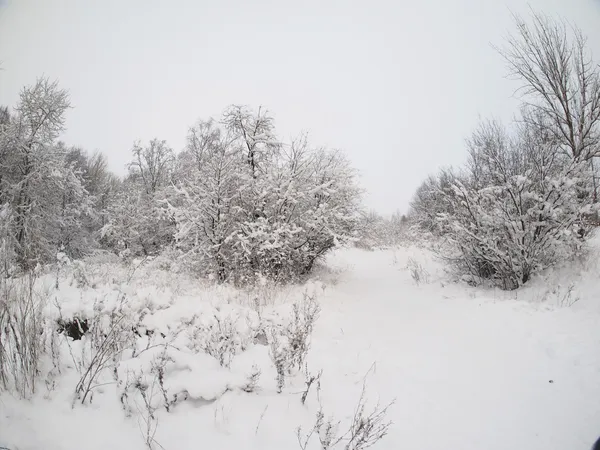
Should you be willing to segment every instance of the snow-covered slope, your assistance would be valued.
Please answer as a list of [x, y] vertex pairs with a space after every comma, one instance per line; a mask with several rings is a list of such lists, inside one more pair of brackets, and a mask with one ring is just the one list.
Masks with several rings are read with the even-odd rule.
[[[299, 399], [305, 381], [298, 377], [289, 379], [281, 395], [276, 392], [275, 373], [265, 345], [249, 345], [225, 369], [205, 354], [196, 359], [181, 354], [184, 378], [178, 381], [198, 392], [195, 398], [179, 403], [169, 412], [157, 410], [156, 442], [166, 449], [299, 449], [296, 427], [310, 428], [320, 403], [325, 414], [345, 423], [350, 420], [364, 384], [370, 404], [395, 402], [387, 412], [393, 422], [388, 435], [373, 448], [429, 450], [588, 449], [600, 433], [600, 266], [594, 256], [578, 266], [565, 267], [537, 278], [527, 287], [517, 292], [477, 289], [449, 282], [441, 266], [425, 251], [412, 248], [370, 252], [351, 248], [335, 252], [307, 285], [278, 289], [268, 287], [248, 294], [225, 287], [205, 286], [152, 266], [143, 267], [127, 277], [94, 268], [98, 280], [78, 289], [65, 275], [53, 296], [62, 306], [62, 314], [92, 309], [98, 298], [108, 302], [125, 292], [131, 309], [148, 306], [143, 326], [168, 331], [184, 323], [203, 322], [216, 315], [243, 318], [239, 333], [246, 333], [259, 311], [260, 319], [276, 323], [289, 315], [291, 303], [306, 291], [318, 297], [321, 307], [307, 363], [311, 374], [323, 369], [319, 401], [313, 390], [304, 406]], [[71, 406], [77, 375], [67, 362], [53, 389], [42, 388], [35, 398], [25, 401], [4, 394], [0, 399], [0, 445], [15, 449], [144, 449], [144, 423], [136, 410], [127, 416], [119, 399], [119, 388], [111, 383], [97, 388], [91, 404]], [[262, 370], [257, 390], [251, 393], [235, 388], [254, 365]], [[321, 449], [317, 438], [310, 441], [306, 449]], [[415, 282], [407, 265], [420, 274], [420, 283]], [[186, 332], [188, 348], [192, 333]]]

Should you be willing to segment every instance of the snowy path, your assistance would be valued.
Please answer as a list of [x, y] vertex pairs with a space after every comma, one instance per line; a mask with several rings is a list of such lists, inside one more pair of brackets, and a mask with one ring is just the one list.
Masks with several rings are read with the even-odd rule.
[[[586, 449], [600, 433], [600, 316], [596, 313], [563, 309], [551, 310], [513, 301], [473, 298], [456, 286], [441, 287], [439, 282], [416, 286], [402, 262], [393, 265], [391, 254], [356, 251], [351, 259], [353, 263], [323, 301], [324, 309], [313, 349], [321, 359], [312, 363], [325, 367], [325, 393], [346, 384], [337, 381], [341, 375], [360, 385], [349, 395], [356, 399], [362, 379], [374, 362], [370, 385], [372, 392], [379, 392], [383, 403], [395, 398], [396, 402], [392, 410], [393, 429], [380, 448], [439, 449]], [[348, 393], [338, 388], [336, 404], [348, 404]]]
[[[343, 269], [336, 273], [322, 272], [326, 287], [319, 299], [323, 310], [316, 327], [308, 363], [311, 373], [323, 369], [321, 399], [325, 414], [343, 420], [353, 413], [367, 372], [368, 397], [384, 404], [396, 399], [389, 416], [394, 423], [388, 436], [373, 449], [408, 450], [588, 450], [600, 433], [600, 311], [578, 303], [576, 308], [561, 308], [507, 299], [511, 294], [473, 289], [447, 282], [444, 288], [436, 264], [428, 261], [425, 253], [403, 249], [396, 253], [344, 250], [330, 257], [329, 265]], [[228, 392], [209, 406], [183, 402], [172, 413], [160, 412], [157, 439], [166, 450], [206, 448], [212, 450], [275, 450], [299, 448], [294, 432], [297, 426], [312, 424], [317, 406], [314, 395], [304, 407], [299, 401], [298, 386], [289, 386], [284, 394], [274, 393], [272, 367], [260, 366], [264, 369], [260, 384], [263, 389], [255, 393]], [[70, 409], [74, 380], [66, 378], [48, 400], [40, 397], [26, 403], [7, 396], [0, 398], [0, 446], [7, 445], [13, 450], [75, 450], [84, 446], [89, 450], [112, 448], [143, 449], [144, 445], [137, 418], [125, 418], [114, 389], [98, 392], [92, 405]], [[174, 293], [164, 281], [164, 273], [140, 274], [139, 284], [129, 286], [144, 300], [150, 294], [157, 301], [170, 302], [164, 317], [190, 316], [192, 306], [201, 309], [219, 293], [228, 305], [227, 290], [206, 290], [190, 279]], [[431, 273], [430, 282], [417, 286], [405, 268], [408, 256], [419, 257]], [[588, 287], [587, 302], [597, 306], [600, 301], [600, 283], [596, 272], [583, 280]], [[320, 448], [316, 439], [307, 450]], [[81, 292], [73, 291], [75, 301], [79, 302]], [[303, 287], [289, 289], [300, 295]], [[85, 295], [100, 295], [92, 290]]]

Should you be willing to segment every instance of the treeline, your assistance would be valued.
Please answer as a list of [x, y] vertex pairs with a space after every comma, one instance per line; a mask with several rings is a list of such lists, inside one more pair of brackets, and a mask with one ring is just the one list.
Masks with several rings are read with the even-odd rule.
[[127, 176], [120, 178], [109, 172], [106, 157], [100, 153], [91, 154], [57, 141], [65, 126], [64, 115], [70, 106], [67, 92], [56, 83], [43, 78], [22, 90], [18, 104], [12, 109], [0, 108], [0, 247], [4, 276], [56, 260], [59, 251], [76, 259], [97, 249], [107, 249], [124, 257], [156, 255], [168, 248], [173, 257], [185, 262], [200, 275], [241, 283], [250, 282], [259, 276], [284, 281], [295, 279], [310, 271], [316, 261], [335, 245], [355, 238], [361, 217], [361, 191], [357, 184], [356, 173], [342, 152], [312, 147], [304, 134], [286, 144], [276, 134], [273, 118], [264, 110], [231, 105], [217, 120], [200, 121], [189, 129], [185, 148], [177, 154], [165, 141], [155, 139], [146, 144], [134, 143]]

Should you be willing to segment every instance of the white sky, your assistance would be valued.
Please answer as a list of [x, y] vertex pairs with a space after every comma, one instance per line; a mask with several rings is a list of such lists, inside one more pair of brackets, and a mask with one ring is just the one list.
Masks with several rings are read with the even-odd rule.
[[164, 138], [178, 151], [183, 145], [187, 128], [197, 119], [217, 116], [230, 103], [266, 106], [274, 115], [279, 133], [284, 139], [307, 129], [313, 143], [344, 149], [361, 172], [369, 206], [384, 213], [407, 209], [412, 193], [426, 175], [445, 165], [460, 164], [465, 158], [464, 140], [482, 115], [509, 119], [516, 110], [515, 82], [507, 79], [504, 63], [490, 45], [500, 43], [512, 26], [510, 11], [527, 13], [529, 7], [575, 22], [590, 37], [590, 46], [600, 60], [600, 0], [376, 0], [350, 1], [218, 0], [162, 1], [0, 0], [0, 104], [15, 106], [20, 88], [43, 74], [58, 81], [70, 91], [73, 109], [69, 112], [65, 142], [107, 154], [112, 170], [123, 175], [134, 139]]

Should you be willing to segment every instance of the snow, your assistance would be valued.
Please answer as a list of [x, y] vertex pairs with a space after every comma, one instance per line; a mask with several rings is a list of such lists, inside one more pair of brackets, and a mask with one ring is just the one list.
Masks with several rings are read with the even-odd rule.
[[[600, 246], [596, 240], [587, 259], [545, 272], [517, 291], [473, 288], [452, 281], [428, 250], [411, 247], [380, 251], [345, 249], [334, 252], [305, 285], [277, 287], [264, 283], [250, 292], [198, 281], [160, 267], [159, 262], [144, 262], [133, 272], [116, 264], [87, 263], [88, 284], [76, 281], [75, 273], [63, 268], [58, 289], [51, 292], [65, 318], [76, 313], [89, 318], [102, 307], [106, 312], [118, 306], [123, 294], [127, 311], [145, 311], [140, 330], [160, 330], [178, 349], [170, 351], [165, 382], [172, 391], [187, 391], [189, 399], [175, 405], [170, 412], [158, 409], [155, 440], [166, 449], [299, 449], [295, 430], [300, 426], [305, 430], [312, 426], [319, 403], [313, 391], [302, 406], [299, 393], [305, 388], [301, 375], [291, 378], [281, 394], [276, 393], [275, 371], [266, 346], [251, 339], [259, 321], [279, 325], [289, 316], [291, 303], [307, 292], [316, 295], [322, 310], [313, 333], [307, 365], [311, 374], [322, 370], [320, 400], [325, 416], [333, 416], [344, 427], [350, 419], [365, 383], [369, 405], [395, 403], [389, 410], [390, 433], [372, 448], [430, 450], [442, 448], [471, 450], [542, 449], [588, 449], [600, 434]], [[79, 376], [65, 366], [54, 390], [43, 389], [31, 400], [21, 400], [4, 393], [0, 398], [0, 448], [64, 450], [74, 449], [145, 448], [141, 415], [135, 408], [129, 416], [121, 407], [117, 386], [110, 383], [95, 390], [91, 405], [72, 404], [73, 390]], [[230, 319], [242, 342], [250, 342], [232, 359], [230, 367], [221, 367], [214, 357], [197, 350], [205, 344], [194, 337], [194, 330]], [[148, 367], [164, 347], [157, 347], [134, 357], [125, 354], [119, 370], [129, 374]], [[257, 391], [248, 393], [240, 389], [253, 367], [262, 369]], [[418, 285], [412, 278], [408, 260], [416, 261], [429, 275]], [[57, 274], [48, 274], [43, 281], [52, 290]], [[46, 314], [56, 318], [57, 308], [48, 304]], [[316, 436], [306, 449], [320, 449]]]

